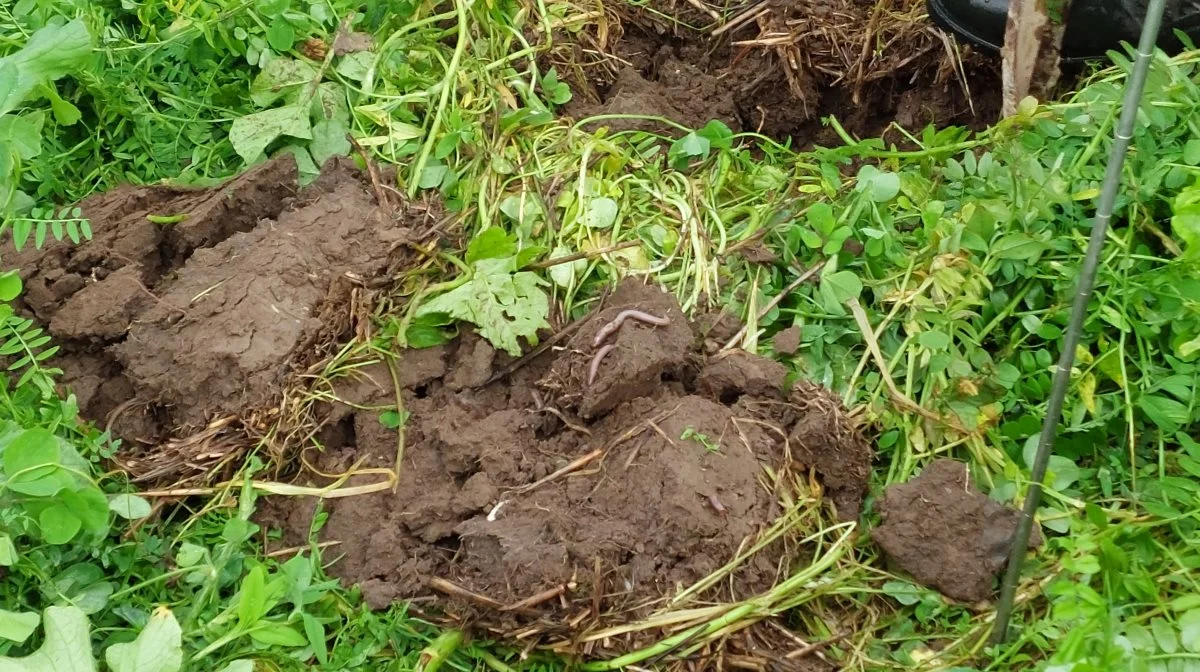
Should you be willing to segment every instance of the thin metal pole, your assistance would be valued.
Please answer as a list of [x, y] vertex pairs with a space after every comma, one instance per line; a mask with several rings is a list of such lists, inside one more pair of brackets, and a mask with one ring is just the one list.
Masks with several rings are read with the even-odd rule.
[[1118, 124], [1086, 253], [1080, 272], [1079, 282], [1056, 371], [1031, 475], [1031, 481], [1011, 547], [992, 634], [992, 644], [1002, 644], [1007, 638], [1011, 614], [1036, 511], [1040, 503], [1048, 462], [1051, 455], [1074, 360], [1106, 235], [1112, 215], [1125, 159], [1130, 144], [1147, 75], [1162, 21], [1166, 0], [1150, 0], [1139, 43], [1137, 57], [1127, 83], [1121, 117]]

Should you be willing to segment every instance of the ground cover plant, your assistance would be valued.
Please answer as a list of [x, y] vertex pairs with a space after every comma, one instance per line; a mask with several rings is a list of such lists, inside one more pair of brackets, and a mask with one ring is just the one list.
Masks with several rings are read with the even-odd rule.
[[[731, 666], [749, 669], [1186, 670], [1200, 665], [1200, 600], [1196, 599], [1197, 383], [1200, 205], [1197, 52], [1156, 57], [1082, 344], [1010, 644], [990, 650], [992, 578], [1003, 559], [1008, 506], [1020, 503], [1129, 61], [1121, 52], [1059, 99], [994, 123], [990, 64], [929, 30], [920, 2], [709, 5], [703, 3], [79, 2], [61, 0], [0, 7], [0, 178], [3, 413], [0, 431], [0, 670], [597, 669]], [[597, 561], [586, 575], [512, 554], [513, 545]], [[629, 531], [601, 525], [636, 503]], [[667, 322], [615, 321], [629, 309]]]

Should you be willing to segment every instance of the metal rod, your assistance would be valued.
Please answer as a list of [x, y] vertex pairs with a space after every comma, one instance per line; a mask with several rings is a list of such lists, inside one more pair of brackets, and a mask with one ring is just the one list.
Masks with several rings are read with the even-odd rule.
[[1125, 159], [1131, 141], [1148, 71], [1161, 26], [1166, 0], [1150, 0], [1139, 43], [1137, 57], [1127, 82], [1121, 117], [1118, 124], [1094, 221], [1058, 363], [1031, 474], [1031, 481], [1011, 547], [992, 634], [992, 644], [1001, 644], [1007, 639], [1009, 622], [1035, 516], [1040, 501], [1049, 458], [1051, 454], [1075, 355], [1108, 228], [1112, 215]]

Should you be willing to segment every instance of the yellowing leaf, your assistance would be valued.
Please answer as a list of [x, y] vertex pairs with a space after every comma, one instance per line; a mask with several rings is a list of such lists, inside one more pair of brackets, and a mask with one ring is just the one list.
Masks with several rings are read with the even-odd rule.
[[1089, 412], [1094, 416], [1096, 415], [1095, 393], [1097, 382], [1094, 374], [1089, 373], [1081, 377], [1078, 384], [1078, 388], [1081, 399]]

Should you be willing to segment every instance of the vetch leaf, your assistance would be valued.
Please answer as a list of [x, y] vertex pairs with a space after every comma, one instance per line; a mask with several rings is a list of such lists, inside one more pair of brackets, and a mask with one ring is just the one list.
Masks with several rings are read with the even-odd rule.
[[17, 271], [13, 270], [0, 274], [0, 301], [7, 302], [11, 301], [20, 295], [23, 287], [22, 282]]
[[1183, 648], [1192, 653], [1200, 653], [1200, 608], [1196, 608], [1185, 612], [1179, 616], [1178, 621], [1180, 640]]
[[46, 609], [43, 614], [45, 637], [44, 642], [38, 650], [28, 656], [21, 658], [0, 657], [0, 672], [96, 672], [96, 665], [92, 655], [88, 620], [85, 614], [74, 606], [53, 606]]
[[1151, 631], [1157, 644], [1162, 651], [1169, 654], [1177, 652], [1179, 648], [1179, 640], [1174, 626], [1169, 622], [1162, 618], [1156, 617], [1151, 619], [1150, 623]]
[[234, 149], [243, 160], [249, 163], [257, 159], [270, 144], [281, 136], [287, 136], [307, 140], [312, 140], [312, 132], [307, 111], [301, 105], [289, 105], [244, 116], [234, 120], [229, 131], [230, 141]]
[[178, 672], [182, 666], [182, 631], [171, 611], [165, 607], [158, 607], [145, 627], [133, 642], [114, 644], [105, 651], [105, 659], [112, 672]]
[[132, 494], [120, 494], [112, 497], [108, 500], [108, 508], [121, 517], [128, 520], [135, 520], [144, 518], [150, 515], [152, 508], [149, 502], [145, 499], [139, 496]]

